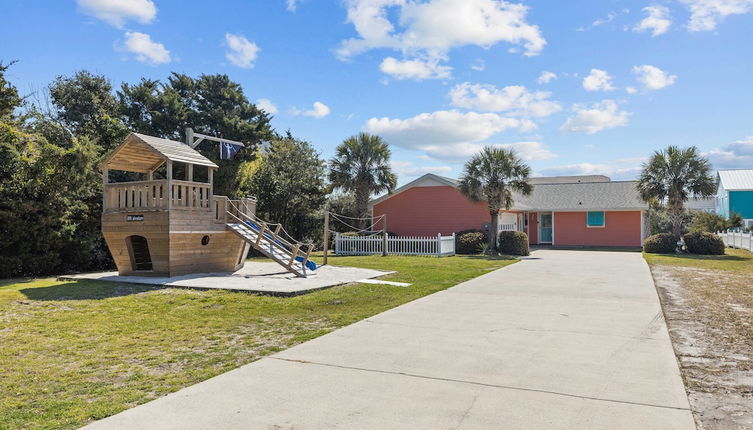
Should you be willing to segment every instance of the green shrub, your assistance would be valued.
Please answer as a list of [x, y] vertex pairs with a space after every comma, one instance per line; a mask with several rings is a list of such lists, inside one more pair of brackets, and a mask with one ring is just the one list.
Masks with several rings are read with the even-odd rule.
[[675, 252], [677, 240], [671, 233], [660, 233], [648, 237], [644, 241], [643, 246], [643, 250], [648, 253], [660, 253], [667, 254]]
[[692, 232], [683, 236], [684, 241], [688, 252], [693, 254], [716, 255], [723, 255], [725, 252], [725, 245], [722, 239], [718, 236], [712, 233], [704, 232]]
[[487, 242], [487, 237], [485, 233], [479, 230], [464, 230], [456, 233], [456, 254], [477, 254], [481, 252], [483, 244]]
[[517, 231], [502, 231], [499, 235], [499, 251], [504, 254], [526, 256], [530, 254], [529, 249], [528, 237], [526, 233]]

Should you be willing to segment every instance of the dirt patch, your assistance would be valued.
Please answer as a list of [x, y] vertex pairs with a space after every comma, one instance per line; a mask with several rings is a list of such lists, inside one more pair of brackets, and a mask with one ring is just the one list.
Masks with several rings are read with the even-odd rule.
[[661, 300], [672, 340], [682, 371], [691, 406], [699, 429], [710, 430], [753, 429], [753, 275], [685, 267], [652, 265], [652, 271]]

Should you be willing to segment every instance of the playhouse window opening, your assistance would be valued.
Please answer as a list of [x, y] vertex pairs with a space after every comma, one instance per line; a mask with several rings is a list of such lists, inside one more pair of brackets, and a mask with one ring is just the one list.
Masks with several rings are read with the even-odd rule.
[[127, 237], [131, 254], [132, 266], [135, 271], [149, 271], [153, 270], [152, 260], [150, 255], [148, 243], [146, 237], [135, 235]]
[[193, 171], [193, 182], [207, 183], [209, 182], [208, 177], [208, 172], [209, 168], [203, 166], [195, 165]]
[[208, 245], [209, 241], [210, 243], [210, 238], [208, 235], [204, 235], [201, 239], [201, 245], [204, 246]]

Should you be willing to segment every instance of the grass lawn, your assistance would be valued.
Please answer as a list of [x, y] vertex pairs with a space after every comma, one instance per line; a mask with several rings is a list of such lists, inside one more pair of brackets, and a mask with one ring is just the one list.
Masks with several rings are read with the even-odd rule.
[[674, 347], [679, 361], [689, 398], [699, 429], [730, 429], [753, 428], [753, 252], [728, 248], [724, 256], [665, 255], [645, 254], [655, 280]]
[[679, 254], [652, 254], [644, 253], [644, 257], [649, 264], [654, 265], [664, 265], [673, 266], [692, 267], [703, 269], [726, 271], [741, 273], [749, 273], [753, 274], [753, 253], [740, 249], [726, 248], [726, 255], [701, 255]]
[[156, 398], [417, 298], [436, 292], [517, 261], [511, 259], [477, 256], [459, 256], [443, 258], [395, 256], [371, 257], [330, 257], [330, 264], [398, 271], [384, 279], [413, 283], [410, 287], [362, 284], [346, 285], [291, 298], [259, 296], [238, 292], [162, 288], [95, 281], [58, 281], [52, 278], [0, 281], [0, 429], [72, 429]]

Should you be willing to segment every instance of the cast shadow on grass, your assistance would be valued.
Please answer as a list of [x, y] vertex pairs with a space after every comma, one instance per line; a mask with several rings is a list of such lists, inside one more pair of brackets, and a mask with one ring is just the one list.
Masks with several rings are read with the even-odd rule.
[[84, 300], [99, 300], [136, 294], [166, 288], [162, 286], [133, 284], [94, 281], [76, 281], [72, 282], [64, 282], [46, 287], [28, 288], [20, 289], [19, 292], [23, 294], [30, 300], [47, 301]]
[[468, 259], [481, 260], [515, 260], [520, 258], [520, 257], [508, 255], [493, 255], [475, 254], [470, 255], [463, 255], [461, 256]]
[[650, 254], [647, 255], [652, 255], [688, 260], [698, 260], [721, 261], [733, 262], [740, 261], [751, 261], [751, 258], [742, 257], [740, 256], [727, 254], [723, 255], [712, 255], [690, 254]]

